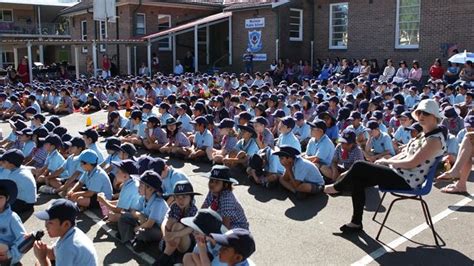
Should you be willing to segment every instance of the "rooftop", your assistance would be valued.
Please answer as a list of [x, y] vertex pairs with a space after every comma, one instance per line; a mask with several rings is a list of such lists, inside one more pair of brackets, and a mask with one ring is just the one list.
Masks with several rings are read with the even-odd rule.
[[58, 6], [69, 7], [73, 6], [78, 3], [78, 0], [35, 0], [32, 4], [32, 0], [0, 0], [0, 3], [11, 4], [21, 4], [30, 5], [35, 4], [33, 5], [52, 6]]

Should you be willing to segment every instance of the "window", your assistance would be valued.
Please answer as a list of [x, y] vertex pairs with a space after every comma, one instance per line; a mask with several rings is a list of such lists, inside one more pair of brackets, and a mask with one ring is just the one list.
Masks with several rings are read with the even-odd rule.
[[419, 40], [420, 18], [420, 0], [397, 0], [396, 32], [395, 48], [408, 48], [410, 49], [419, 47]]
[[348, 3], [338, 3], [330, 5], [330, 10], [329, 33], [329, 49], [347, 49], [348, 37]]
[[299, 9], [292, 9], [294, 8], [290, 9], [289, 20], [289, 31], [290, 41], [302, 41], [303, 39], [303, 10]]
[[13, 11], [11, 10], [6, 10], [2, 9], [4, 10], [0, 10], [0, 22], [13, 22]]
[[0, 63], [1, 61], [3, 65], [0, 65], [0, 68], [4, 68], [4, 69], [8, 67], [9, 66], [14, 65], [14, 56], [13, 52], [9, 51], [2, 51], [0, 55], [1, 57]]
[[144, 35], [146, 32], [146, 23], [145, 14], [141, 13], [137, 13], [136, 16], [136, 35]]
[[[99, 22], [100, 30], [100, 36], [99, 34], [100, 40], [106, 40], [107, 38], [107, 26], [105, 21], [101, 21]], [[105, 52], [106, 50], [106, 45], [102, 44], [98, 46], [100, 47], [99, 48], [100, 52]]]
[[[169, 15], [158, 15], [158, 31], [160, 32], [168, 29], [171, 28], [171, 16]], [[171, 37], [167, 37], [158, 41], [159, 49], [160, 50], [171, 50]]]
[[[85, 41], [86, 39], [87, 41], [87, 22], [88, 21], [85, 20], [81, 21], [81, 39]], [[88, 51], [88, 50], [87, 46], [83, 46], [85, 47], [82, 47], [82, 53], [87, 53]]]

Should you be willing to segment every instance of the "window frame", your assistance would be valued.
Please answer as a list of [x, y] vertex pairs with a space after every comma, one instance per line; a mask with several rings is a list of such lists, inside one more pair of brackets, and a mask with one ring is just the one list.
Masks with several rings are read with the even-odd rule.
[[[105, 23], [107, 23], [106, 21], [102, 20], [100, 21], [99, 22], [99, 40], [105, 40], [107, 37], [107, 27]], [[102, 44], [100, 44], [99, 47], [99, 51], [102, 52], [106, 52], [106, 45]]]
[[[396, 7], [396, 14], [395, 35], [395, 49], [418, 49], [419, 47], [420, 37], [419, 38], [418, 44], [410, 44], [406, 45], [400, 44], [400, 0], [397, 0]], [[418, 21], [419, 25], [418, 27], [418, 31], [419, 37], [420, 35], [421, 15], [421, 0], [420, 0], [419, 4], [419, 8], [418, 17], [419, 17]], [[408, 6], [411, 7], [415, 7], [413, 6]], [[410, 21], [413, 22], [415, 21]]]
[[[86, 41], [87, 41], [88, 36], [87, 31], [87, 20], [81, 20], [80, 23], [81, 36], [81, 40]], [[88, 52], [88, 48], [87, 46], [83, 46], [81, 50], [83, 54]], [[86, 33], [85, 35], [84, 33], [84, 28]], [[85, 24], [85, 28], [84, 26]]]
[[[146, 14], [144, 13], [136, 13], [136, 19], [134, 27], [135, 25], [135, 35], [146, 35]], [[143, 16], [143, 33], [138, 33], [138, 16]]]
[[330, 4], [329, 9], [329, 49], [342, 50], [347, 49], [348, 47], [348, 40], [345, 46], [336, 45], [332, 45], [333, 37], [333, 26], [334, 28], [333, 21], [333, 9], [335, 6], [346, 5], [347, 5], [347, 26], [346, 24], [347, 29], [346, 31], [348, 36], [349, 16], [349, 2], [341, 2], [337, 3], [334, 3]]
[[[172, 51], [171, 36], [169, 36], [166, 38], [158, 41], [158, 50], [161, 51]], [[168, 14], [158, 14], [157, 16], [158, 22], [157, 24], [158, 28], [158, 32], [163, 31], [159, 28], [160, 24], [160, 17], [167, 17], [168, 19], [168, 28], [163, 30], [165, 30], [170, 29], [172, 26], [172, 16]], [[160, 47], [160, 44], [162, 44], [167, 40], [168, 42], [168, 47]]]
[[[9, 8], [3, 9], [4, 8], [0, 9], [0, 11], [2, 14], [2, 20], [1, 18], [0, 22], [9, 23], [13, 23], [14, 21], [14, 14], [13, 9], [7, 9]], [[5, 11], [10, 11], [11, 13], [11, 21], [5, 21], [4, 18], [3, 12]]]
[[[291, 12], [298, 12], [299, 14], [299, 30], [298, 28], [299, 36], [297, 37], [289, 37], [289, 40], [292, 41], [303, 41], [303, 23], [304, 19], [303, 17], [304, 13], [303, 9], [295, 8], [290, 8], [289, 11], [289, 19], [291, 19]], [[291, 23], [289, 21], [289, 27], [290, 25], [291, 27]], [[289, 28], [289, 34], [290, 32], [290, 27]]]

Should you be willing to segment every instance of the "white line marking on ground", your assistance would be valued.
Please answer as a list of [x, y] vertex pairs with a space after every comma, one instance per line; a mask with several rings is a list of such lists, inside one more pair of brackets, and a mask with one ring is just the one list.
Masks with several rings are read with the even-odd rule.
[[[352, 265], [366, 265], [372, 262], [378, 258], [389, 252], [393, 252], [393, 250], [405, 242], [409, 240], [429, 227], [426, 222], [414, 228], [398, 238], [386, 245], [381, 243], [382, 247], [369, 254], [365, 256], [361, 259], [351, 264]], [[435, 224], [460, 208], [466, 205], [472, 201], [474, 196], [472, 193], [471, 195], [465, 198], [453, 205], [452, 209], [446, 209], [432, 218], [433, 223]]]
[[[83, 213], [90, 218], [98, 225], [103, 229], [105, 230], [107, 234], [118, 240], [117, 236], [117, 232], [108, 226], [105, 222], [92, 212], [88, 210], [87, 210]], [[146, 263], [150, 265], [154, 263], [155, 259], [149, 255], [145, 253], [138, 253], [134, 251], [130, 244], [123, 245], [128, 248], [131, 252], [143, 259]]]

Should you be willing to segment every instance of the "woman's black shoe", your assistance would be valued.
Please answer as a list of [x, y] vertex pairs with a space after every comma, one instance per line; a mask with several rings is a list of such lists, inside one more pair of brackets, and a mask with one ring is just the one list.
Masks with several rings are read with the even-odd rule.
[[357, 227], [351, 227], [347, 225], [344, 225], [340, 227], [340, 231], [344, 233], [357, 233], [363, 231], [363, 226], [361, 225]]

